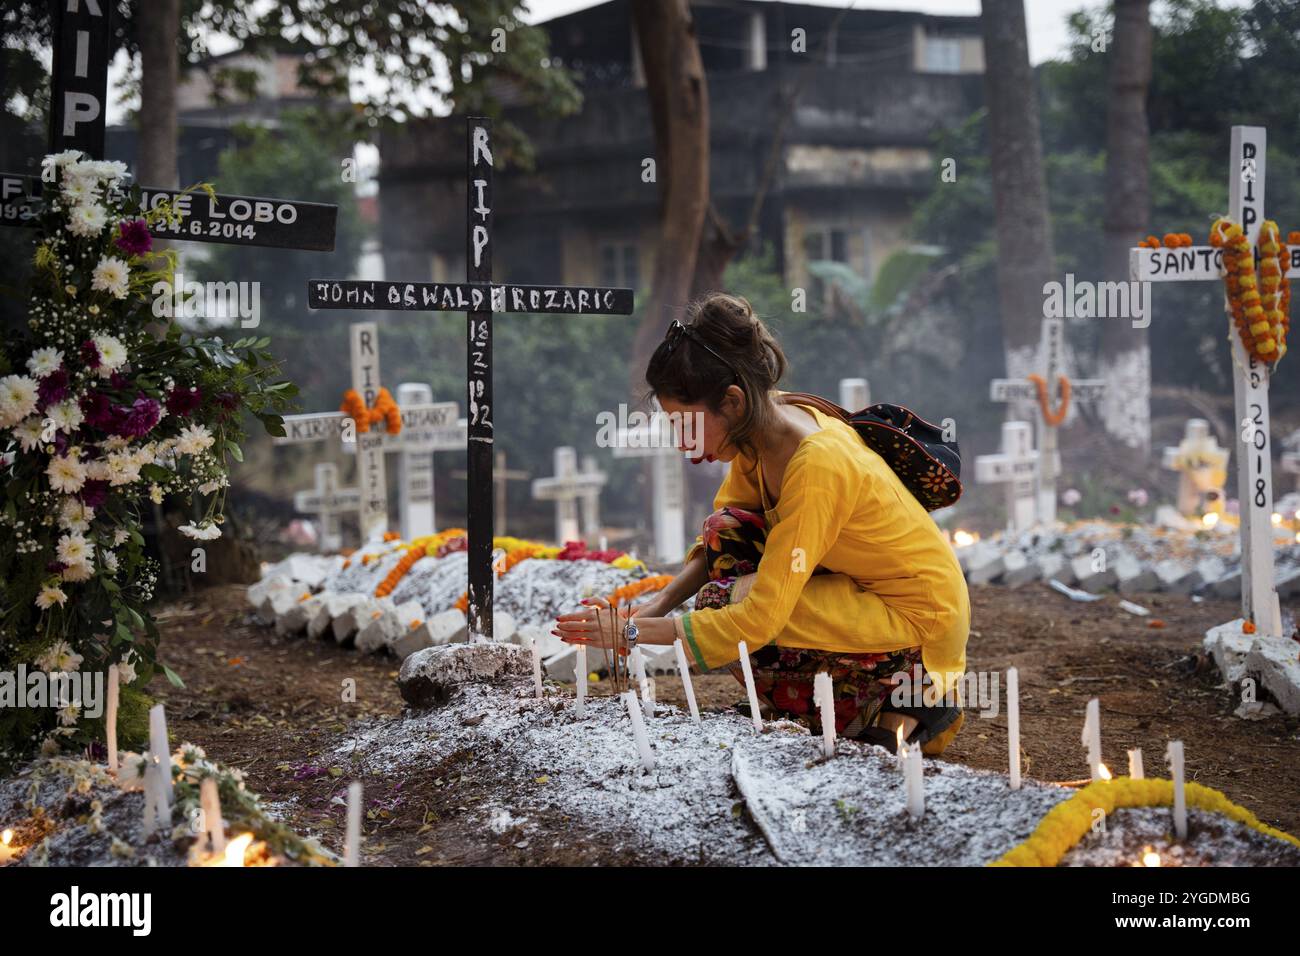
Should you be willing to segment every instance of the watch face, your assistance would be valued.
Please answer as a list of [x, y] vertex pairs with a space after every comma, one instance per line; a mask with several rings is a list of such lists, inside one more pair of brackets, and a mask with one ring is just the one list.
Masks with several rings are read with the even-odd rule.
[[639, 635], [639, 628], [634, 624], [630, 624], [628, 627], [626, 632], [629, 639], [634, 641]]

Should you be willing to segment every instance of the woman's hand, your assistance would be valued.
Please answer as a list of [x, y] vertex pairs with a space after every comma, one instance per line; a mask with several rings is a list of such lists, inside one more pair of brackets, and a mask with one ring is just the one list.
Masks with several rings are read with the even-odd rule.
[[[557, 616], [555, 629], [550, 632], [567, 643], [593, 646], [612, 650], [616, 646], [608, 602], [596, 596], [581, 602], [591, 607], [582, 611]], [[638, 644], [671, 645], [676, 638], [675, 625], [671, 618], [659, 616], [653, 601], [630, 608], [626, 606], [618, 608], [616, 621], [613, 626], [617, 629], [618, 647], [625, 655], [628, 650], [622, 638], [622, 627], [629, 617], [637, 620], [639, 631]]]
[[636, 607], [619, 607], [616, 620], [612, 622], [609, 602], [599, 597], [590, 597], [581, 602], [589, 607], [581, 611], [557, 616], [555, 629], [550, 633], [571, 644], [580, 644], [609, 649], [615, 648], [615, 627], [618, 631], [620, 650], [626, 653], [627, 649], [621, 638], [621, 630], [624, 623], [644, 610], [644, 606]]

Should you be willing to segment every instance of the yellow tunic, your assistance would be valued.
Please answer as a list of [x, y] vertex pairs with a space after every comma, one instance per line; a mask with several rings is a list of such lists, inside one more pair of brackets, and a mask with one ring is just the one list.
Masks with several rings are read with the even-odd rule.
[[[971, 614], [967, 588], [953, 549], [921, 505], [877, 452], [870, 449], [852, 427], [809, 406], [800, 406], [813, 414], [822, 429], [803, 438], [787, 464], [776, 508], [769, 507], [760, 468], [744, 455], [736, 456], [714, 500], [715, 509], [729, 506], [764, 511], [769, 529], [754, 583], [744, 598], [726, 607], [695, 610], [677, 618], [677, 629], [703, 670], [738, 659], [738, 642], [744, 640], [750, 653], [772, 641], [781, 646], [860, 653], [891, 651], [920, 645], [924, 664], [941, 693], [963, 674]], [[703, 545], [699, 538], [685, 558], [690, 561]]]

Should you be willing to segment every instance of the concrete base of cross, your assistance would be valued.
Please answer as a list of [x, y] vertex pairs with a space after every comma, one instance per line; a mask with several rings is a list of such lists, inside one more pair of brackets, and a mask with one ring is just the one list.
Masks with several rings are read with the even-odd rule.
[[1286, 637], [1261, 637], [1243, 632], [1244, 619], [1238, 619], [1208, 630], [1203, 642], [1204, 649], [1211, 654], [1227, 682], [1235, 686], [1245, 679], [1253, 680], [1257, 688], [1268, 692], [1285, 712], [1292, 715], [1300, 714], [1300, 644]]

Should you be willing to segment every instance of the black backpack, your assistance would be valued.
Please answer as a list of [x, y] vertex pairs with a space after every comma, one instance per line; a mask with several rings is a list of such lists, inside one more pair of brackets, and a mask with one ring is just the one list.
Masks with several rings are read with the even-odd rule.
[[780, 397], [783, 403], [809, 405], [852, 426], [868, 446], [882, 457], [928, 512], [954, 504], [961, 497], [962, 487], [960, 478], [961, 462], [958, 442], [943, 439], [943, 429], [921, 418], [905, 407], [886, 403], [878, 403], [853, 413], [821, 397], [802, 392], [785, 392]]

